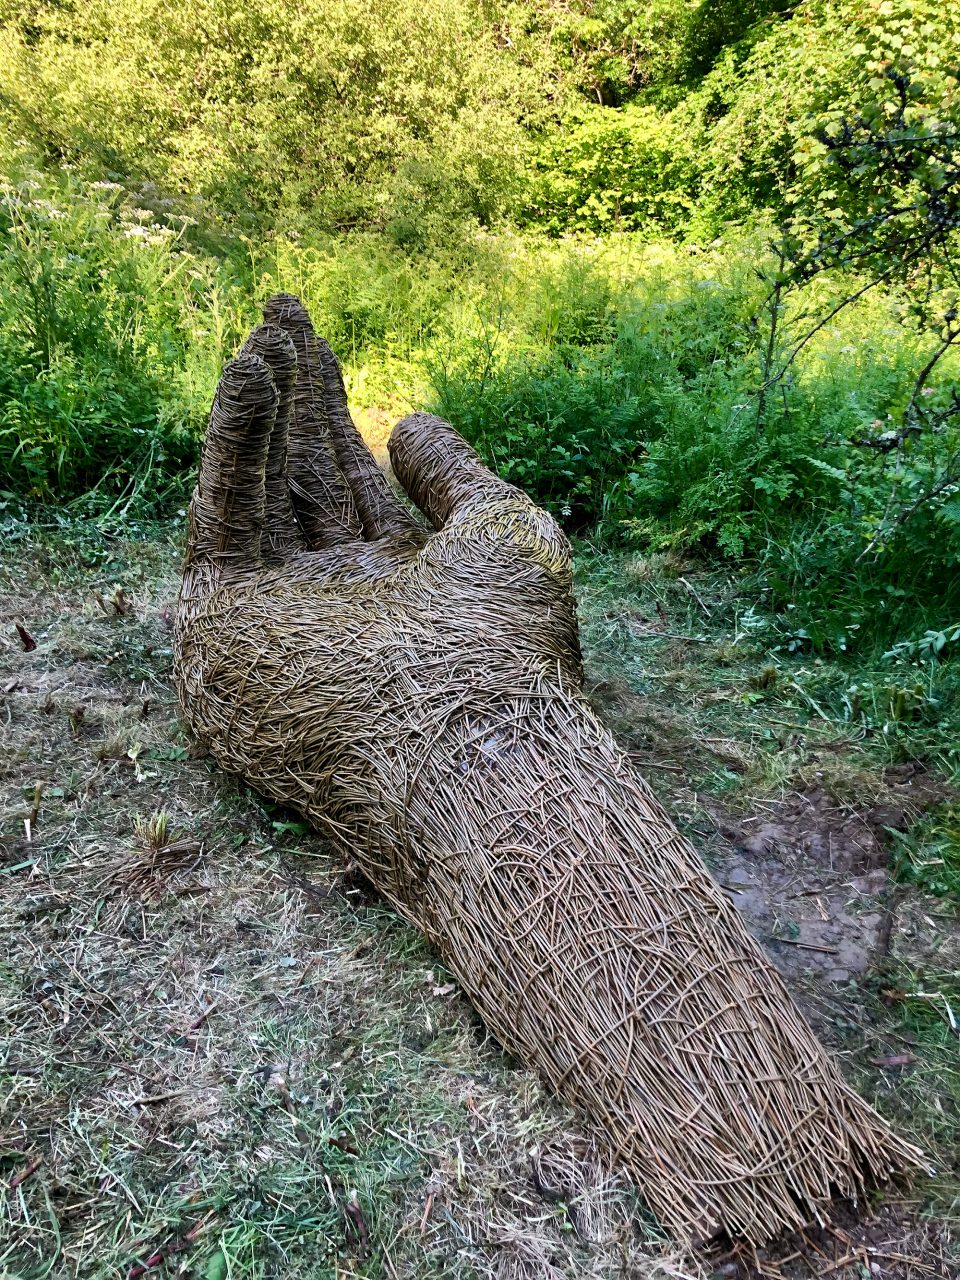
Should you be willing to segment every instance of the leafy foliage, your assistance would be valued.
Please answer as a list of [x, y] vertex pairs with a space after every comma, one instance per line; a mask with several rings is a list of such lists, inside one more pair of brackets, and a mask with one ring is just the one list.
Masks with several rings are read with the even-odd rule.
[[640, 5], [624, 0], [586, 0], [556, 12], [550, 5], [544, 7], [556, 18], [550, 36], [583, 93], [607, 107], [621, 105], [639, 91], [650, 88], [660, 92], [705, 75], [725, 48], [742, 40], [759, 22], [788, 7], [788, 0], [694, 0], [656, 0]]
[[[187, 6], [171, 0], [95, 0], [81, 5], [41, 2], [7, 5], [0, 41], [1, 102], [10, 124], [51, 160], [78, 163], [93, 176], [156, 183], [165, 190], [202, 197], [206, 206], [234, 217], [295, 223], [305, 214], [331, 228], [362, 226], [389, 228], [405, 243], [468, 215], [488, 219], [499, 212], [515, 180], [523, 139], [518, 121], [536, 115], [541, 87], [536, 55], [525, 57], [526, 41], [487, 21], [482, 5], [455, 0], [426, 0], [414, 7], [392, 0], [372, 6], [356, 0], [313, 0], [294, 6], [271, 0], [251, 8], [228, 0], [203, 0]], [[503, 44], [519, 46], [515, 55], [503, 57]]]
[[[9, 497], [81, 500], [98, 511], [118, 503], [179, 501], [217, 369], [253, 316], [256, 298], [281, 287], [300, 292], [345, 357], [354, 401], [386, 414], [432, 399], [498, 466], [562, 517], [572, 531], [657, 550], [693, 551], [755, 563], [773, 606], [797, 605], [791, 626], [802, 647], [888, 646], [959, 616], [960, 434], [956, 380], [960, 17], [931, 0], [808, 0], [792, 8], [770, 0], [728, 3], [521, 0], [493, 11], [476, 0], [428, 0], [419, 7], [319, 0], [240, 11], [228, 0], [73, 5], [5, 0], [0, 6], [0, 115], [18, 144], [7, 150], [0, 274], [0, 455]], [[511, 216], [525, 227], [522, 239], [504, 229]]]
[[943, 805], [910, 833], [895, 833], [894, 864], [901, 879], [918, 884], [927, 892], [956, 900], [960, 894], [960, 809], [955, 805]]
[[[909, 469], [859, 443], [893, 420], [929, 355], [923, 334], [904, 322], [898, 297], [867, 294], [854, 310], [841, 310], [806, 343], [764, 405], [758, 395], [767, 356], [767, 333], [756, 322], [768, 273], [755, 271], [759, 245], [750, 237], [693, 256], [683, 251], [645, 250], [626, 264], [616, 251], [579, 251], [579, 274], [543, 256], [533, 259], [522, 277], [527, 299], [498, 298], [498, 311], [472, 331], [457, 331], [453, 355], [434, 368], [435, 406], [465, 432], [508, 477], [523, 484], [578, 532], [599, 528], [605, 537], [655, 551], [699, 549], [757, 563], [774, 605], [801, 605], [794, 623], [814, 646], [846, 650], [899, 637], [901, 627], [941, 626], [960, 604], [954, 587], [960, 543], [949, 500], [918, 509], [885, 543], [882, 556], [862, 556], [886, 510], [939, 474], [955, 448], [952, 432], [927, 434]], [[801, 297], [783, 301], [785, 342], [805, 311], [828, 316], [842, 298], [827, 273], [809, 283]], [[530, 316], [548, 314], [556, 288], [565, 289], [564, 324], [533, 331]], [[958, 365], [952, 353], [933, 376], [934, 397], [947, 394]], [[596, 280], [625, 278], [611, 297]]]
[[38, 496], [103, 487], [105, 493], [130, 493], [135, 475], [180, 468], [193, 451], [184, 436], [184, 414], [164, 386], [157, 357], [172, 338], [169, 312], [164, 297], [171, 265], [165, 244], [172, 231], [119, 220], [112, 230], [110, 206], [69, 189], [45, 191], [36, 180], [6, 185], [0, 210], [3, 335], [0, 344], [0, 466], [14, 492]]
[[652, 237], [661, 232], [677, 232], [688, 222], [694, 203], [695, 162], [685, 136], [674, 124], [651, 107], [632, 105], [617, 113], [587, 104], [567, 114], [563, 131], [548, 133], [538, 154], [534, 189], [526, 217], [548, 231], [607, 231], [614, 228], [638, 231]]

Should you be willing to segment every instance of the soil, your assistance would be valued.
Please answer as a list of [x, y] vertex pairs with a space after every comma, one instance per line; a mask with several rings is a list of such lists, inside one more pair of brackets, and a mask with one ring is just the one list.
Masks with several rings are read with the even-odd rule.
[[905, 831], [917, 814], [944, 798], [945, 788], [919, 765], [910, 764], [886, 769], [884, 779], [888, 793], [883, 803], [861, 808], [839, 803], [820, 788], [764, 801], [759, 811], [745, 818], [733, 816], [715, 802], [704, 802], [725, 842], [713, 859], [715, 874], [785, 977], [793, 979], [820, 978], [843, 985], [882, 965], [889, 953], [892, 933], [899, 913], [909, 914], [909, 905], [890, 875], [890, 831]]
[[718, 815], [724, 835], [748, 855], [761, 857], [774, 851], [807, 859], [833, 872], [859, 872], [886, 867], [889, 859], [889, 831], [905, 831], [918, 814], [944, 798], [945, 788], [917, 763], [884, 769], [883, 779], [887, 793], [882, 803], [866, 807], [841, 805], [823, 789], [802, 790], [765, 803], [762, 811], [739, 821]]
[[837, 1206], [831, 1225], [797, 1233], [779, 1242], [774, 1249], [746, 1250], [741, 1247], [717, 1253], [714, 1260], [716, 1280], [809, 1280], [835, 1276], [857, 1275], [866, 1280], [952, 1280], [956, 1270], [943, 1251], [942, 1235], [936, 1225], [919, 1219], [901, 1204], [886, 1204], [866, 1220], [851, 1207]]

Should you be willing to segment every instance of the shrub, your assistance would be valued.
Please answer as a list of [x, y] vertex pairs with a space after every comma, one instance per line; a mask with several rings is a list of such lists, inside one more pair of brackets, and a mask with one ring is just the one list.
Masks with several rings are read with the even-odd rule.
[[423, 0], [415, 6], [391, 0], [372, 5], [356, 0], [305, 0], [297, 5], [265, 0], [251, 8], [220, 0], [185, 5], [162, 0], [91, 0], [79, 6], [40, 0], [0, 7], [0, 120], [53, 163], [69, 161], [95, 179], [110, 175], [131, 184], [153, 182], [167, 193], [195, 196], [239, 224], [262, 227], [389, 228], [400, 242], [419, 241], [458, 216], [493, 218], [508, 204], [525, 148], [520, 118], [535, 121], [542, 112], [543, 84], [536, 59], [528, 59], [522, 28], [511, 34], [508, 14], [494, 24], [482, 4], [457, 0]]
[[586, 104], [565, 116], [562, 128], [548, 133], [537, 154], [533, 190], [525, 217], [550, 232], [577, 231], [602, 232], [617, 229], [639, 231], [649, 236], [675, 232], [685, 224], [693, 207], [695, 167], [687, 136], [653, 108], [633, 105], [617, 110]]
[[[926, 357], [922, 337], [904, 318], [896, 297], [876, 293], [822, 329], [762, 411], [757, 394], [762, 375], [766, 336], [756, 322], [764, 289], [754, 267], [766, 251], [750, 237], [694, 256], [684, 249], [633, 251], [631, 269], [614, 253], [559, 250], [552, 260], [540, 252], [514, 264], [496, 315], [451, 335], [451, 355], [433, 362], [434, 407], [453, 421], [506, 477], [524, 486], [575, 532], [657, 549], [710, 552], [757, 568], [777, 606], [800, 605], [798, 621], [817, 644], [849, 648], [862, 639], [882, 645], [906, 628], [932, 624], [959, 611], [960, 508], [951, 493], [937, 506], [919, 509], [885, 543], [881, 557], [861, 555], [893, 497], [907, 505], [960, 449], [955, 428], [907, 444], [898, 461], [864, 445], [894, 415]], [[829, 282], [821, 280], [796, 304], [825, 314], [833, 303]], [[940, 371], [933, 396], [949, 396], [955, 363]], [[566, 323], [533, 326], [528, 317], [553, 313]]]

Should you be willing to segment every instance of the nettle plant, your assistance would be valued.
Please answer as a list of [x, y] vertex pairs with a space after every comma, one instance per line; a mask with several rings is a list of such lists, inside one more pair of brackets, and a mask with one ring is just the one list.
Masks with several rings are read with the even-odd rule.
[[843, 311], [876, 289], [895, 296], [901, 322], [922, 354], [908, 390], [892, 404], [886, 421], [875, 420], [858, 435], [830, 443], [852, 447], [851, 476], [872, 501], [857, 503], [858, 536], [864, 541], [856, 561], [875, 561], [919, 523], [931, 534], [930, 520], [960, 551], [960, 394], [951, 380], [960, 332], [960, 91], [960, 25], [953, 21], [956, 65], [944, 66], [942, 33], [938, 53], [923, 54], [924, 34], [934, 17], [934, 7], [926, 3], [898, 4], [886, 0], [866, 43], [851, 50], [861, 61], [852, 104], [824, 110], [797, 149], [786, 200], [790, 215], [784, 221], [764, 280], [768, 287], [758, 325], [761, 372], [756, 397], [757, 430], [762, 432], [795, 373], [800, 354]]

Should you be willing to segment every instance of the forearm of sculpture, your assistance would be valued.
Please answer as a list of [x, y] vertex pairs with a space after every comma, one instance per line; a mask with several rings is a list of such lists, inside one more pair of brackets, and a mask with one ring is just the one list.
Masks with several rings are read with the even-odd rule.
[[[695, 1222], [705, 1236], [724, 1224], [761, 1238], [770, 1219], [801, 1225], [827, 1201], [841, 1169], [848, 1180], [836, 1189], [852, 1198], [914, 1156], [843, 1082], [734, 910], [603, 727], [531, 657], [485, 652], [478, 682], [474, 650], [435, 666], [423, 660], [415, 625], [402, 644], [382, 610], [359, 602], [356, 617], [307, 650], [282, 639], [273, 648], [263, 606], [244, 605], [228, 625], [249, 639], [230, 661], [212, 659], [201, 686], [183, 692], [203, 724], [220, 726], [210, 744], [216, 756], [261, 791], [296, 807], [357, 861], [374, 883], [433, 941], [501, 1042], [560, 1091], [601, 1119], [620, 1160], [636, 1173], [661, 1220], [683, 1234]], [[361, 643], [366, 659], [358, 676], [356, 653]], [[342, 598], [330, 617], [345, 617]]]

